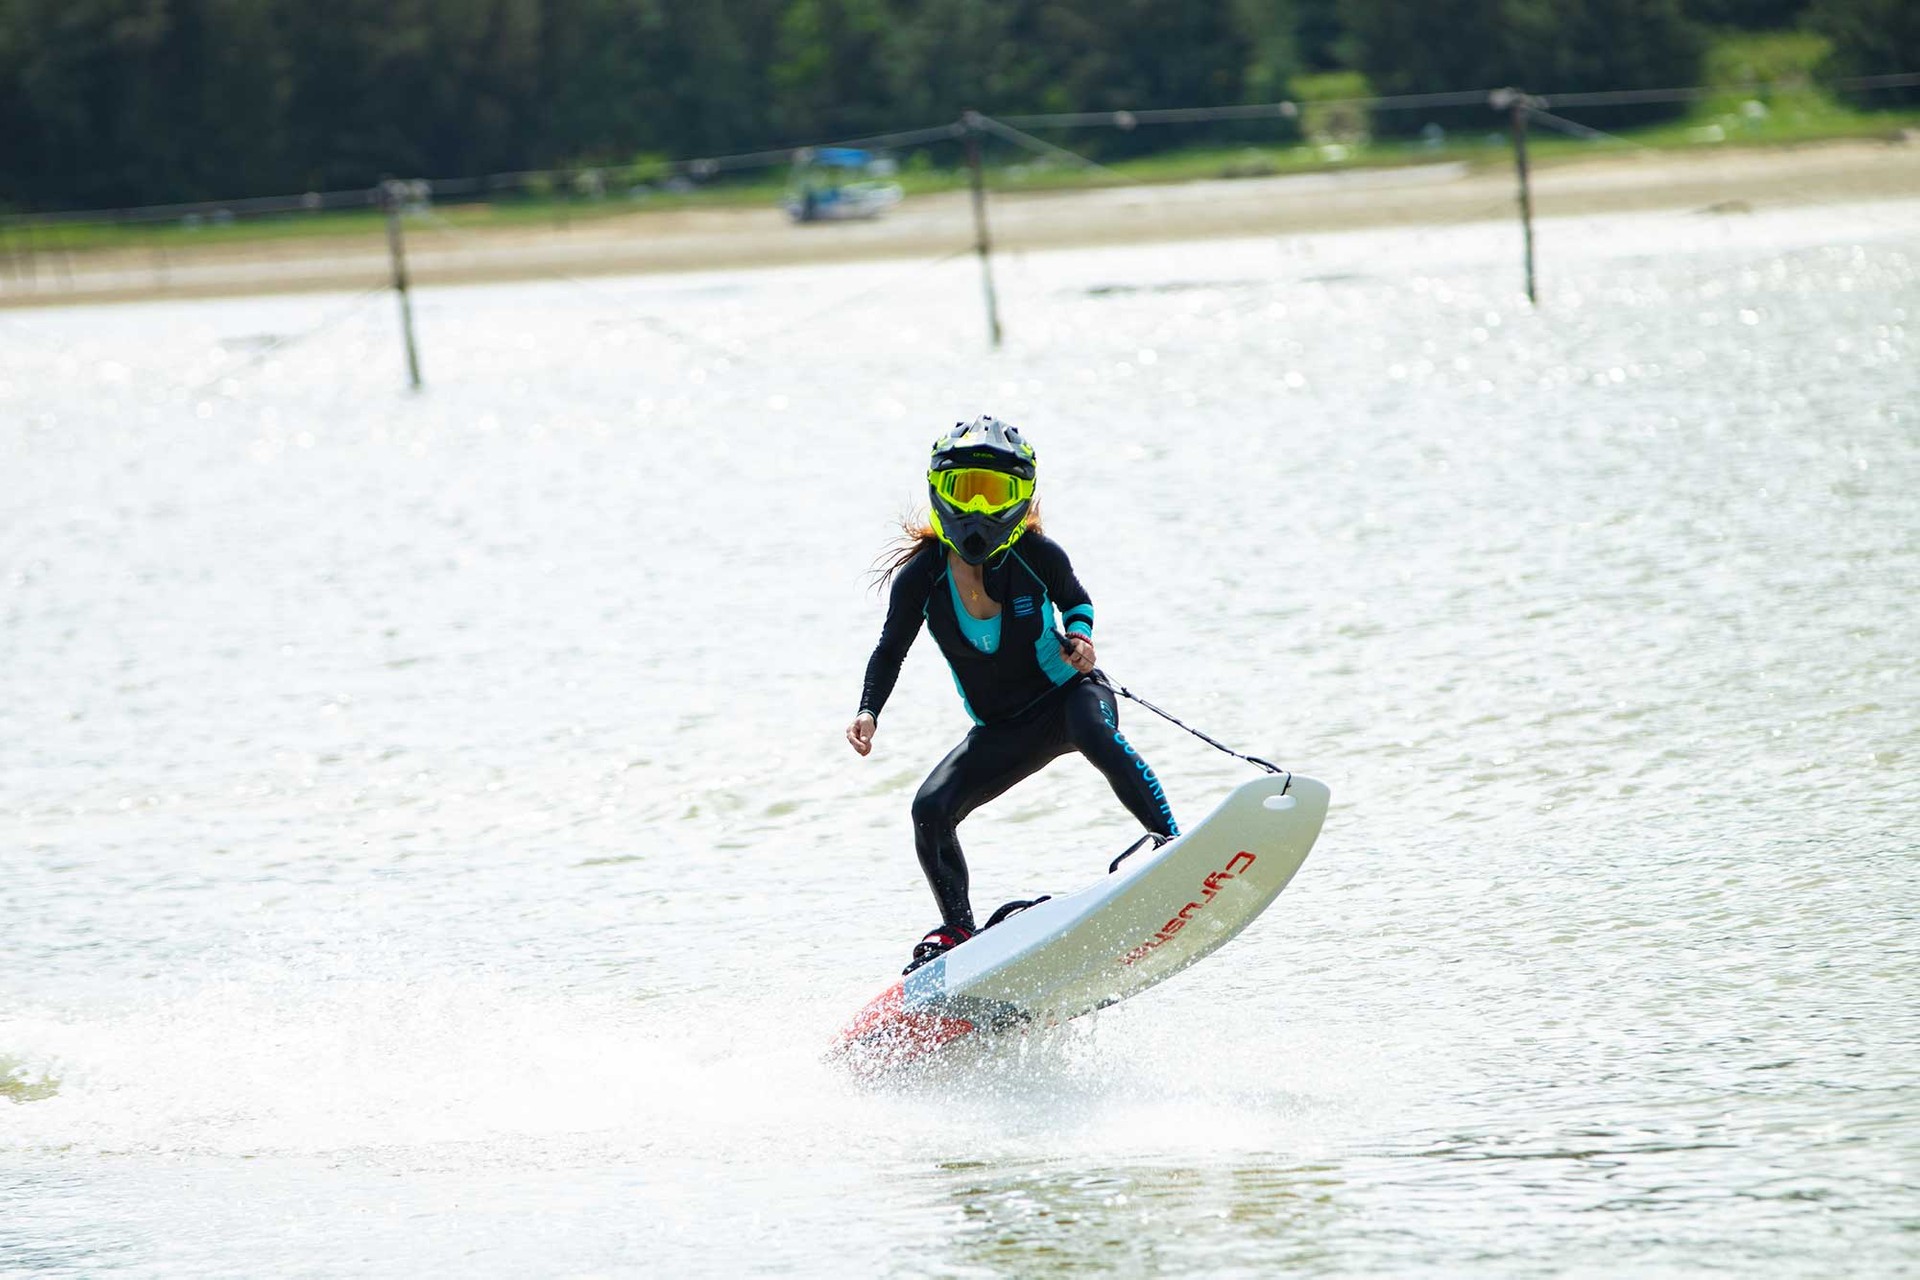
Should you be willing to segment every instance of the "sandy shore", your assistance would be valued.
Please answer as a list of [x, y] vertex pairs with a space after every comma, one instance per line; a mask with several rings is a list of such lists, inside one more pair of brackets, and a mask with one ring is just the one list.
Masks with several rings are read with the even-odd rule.
[[[554, 226], [469, 230], [430, 216], [407, 223], [407, 249], [412, 278], [419, 285], [893, 258], [930, 258], [972, 247], [974, 235], [970, 203], [963, 192], [912, 198], [878, 221], [795, 227], [776, 209], [746, 208], [635, 212]], [[1402, 168], [992, 196], [989, 223], [996, 248], [1012, 250], [1477, 221], [1515, 217], [1516, 180], [1511, 170], [1446, 162]], [[1671, 209], [1744, 210], [1887, 198], [1920, 197], [1920, 141], [1836, 143], [1764, 150], [1617, 153], [1537, 168], [1533, 186], [1537, 216]], [[36, 254], [29, 262], [16, 252], [0, 263], [0, 307], [376, 287], [391, 281], [385, 238], [328, 236], [235, 244]]]

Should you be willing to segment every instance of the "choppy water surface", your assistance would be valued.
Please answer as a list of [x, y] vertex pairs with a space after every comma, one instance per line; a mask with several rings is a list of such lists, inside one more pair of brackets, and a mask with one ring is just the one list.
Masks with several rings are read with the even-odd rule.
[[[298, 297], [0, 315], [0, 844], [0, 1270], [70, 1274], [1564, 1274], [1896, 1274], [1920, 1256], [1920, 947], [1914, 892], [1920, 573], [1920, 206], [1887, 204], [1789, 214], [1554, 222], [1541, 229], [1544, 307], [1525, 308], [1509, 226], [1003, 258], [1008, 347], [987, 353], [971, 262], [434, 291], [418, 299], [428, 391], [405, 393], [390, 300]], [[1336, 807], [1300, 879], [1249, 933], [1203, 966], [991, 1071], [944, 1086], [865, 1093], [826, 1072], [816, 1054], [934, 918], [909, 847], [908, 798], [965, 723], [944, 671], [923, 640], [865, 762], [839, 741], [881, 613], [861, 575], [917, 492], [934, 428], [984, 410], [1022, 423], [1040, 445], [1047, 516], [1099, 603], [1102, 660], [1117, 678], [1225, 740], [1329, 781]], [[1065, 760], [966, 826], [982, 904], [1084, 881], [1133, 835], [1096, 774]], [[1128, 725], [1190, 822], [1246, 768], [1130, 707]]]

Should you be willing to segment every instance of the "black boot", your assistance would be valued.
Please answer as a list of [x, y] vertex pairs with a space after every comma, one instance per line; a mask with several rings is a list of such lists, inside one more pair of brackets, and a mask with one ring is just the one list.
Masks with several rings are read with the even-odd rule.
[[942, 954], [954, 948], [974, 936], [974, 930], [964, 926], [943, 924], [930, 931], [914, 948], [910, 962], [902, 972], [908, 974]]

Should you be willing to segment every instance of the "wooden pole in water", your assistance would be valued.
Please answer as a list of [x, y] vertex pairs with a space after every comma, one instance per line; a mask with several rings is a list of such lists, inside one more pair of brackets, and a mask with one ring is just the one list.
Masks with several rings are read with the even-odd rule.
[[57, 260], [62, 278], [69, 291], [73, 286], [73, 279], [71, 259], [71, 252], [68, 245], [64, 227], [61, 227], [56, 243], [58, 256]]
[[972, 201], [976, 230], [976, 249], [981, 265], [991, 344], [996, 349], [1001, 345], [1002, 334], [991, 267], [991, 246], [987, 220], [984, 181], [980, 147], [980, 117], [976, 111], [966, 111], [960, 121], [965, 135], [967, 156], [971, 179]]
[[1526, 143], [1526, 113], [1531, 101], [1524, 92], [1513, 89], [1499, 91], [1506, 96], [1510, 119], [1510, 129], [1518, 176], [1518, 194], [1523, 232], [1526, 291], [1530, 304], [1537, 304], [1534, 258], [1530, 177]]
[[404, 184], [388, 179], [381, 185], [382, 199], [387, 215], [387, 232], [392, 268], [393, 285], [398, 295], [411, 389], [418, 391], [422, 384], [411, 312], [409, 288], [400, 218]]

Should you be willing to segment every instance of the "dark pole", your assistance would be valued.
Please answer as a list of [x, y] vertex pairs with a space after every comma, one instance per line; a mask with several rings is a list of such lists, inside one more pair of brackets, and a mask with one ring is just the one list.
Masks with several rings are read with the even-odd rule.
[[996, 350], [1001, 344], [1002, 335], [991, 268], [991, 245], [988, 227], [983, 173], [979, 140], [980, 118], [977, 112], [968, 111], [963, 114], [961, 123], [965, 133], [967, 157], [971, 176], [972, 201], [976, 230], [976, 248], [981, 264], [991, 343]]
[[73, 278], [71, 258], [71, 249], [63, 230], [60, 245], [60, 264], [62, 276], [68, 288], [71, 289], [73, 285]]
[[387, 233], [392, 265], [393, 285], [398, 295], [411, 389], [419, 390], [422, 384], [411, 313], [409, 288], [400, 218], [404, 184], [393, 180], [382, 183], [381, 190], [387, 216]]
[[1526, 114], [1531, 101], [1525, 93], [1517, 90], [1507, 90], [1511, 133], [1518, 175], [1519, 197], [1524, 245], [1526, 291], [1530, 304], [1537, 304], [1534, 263], [1530, 178], [1526, 144]]

